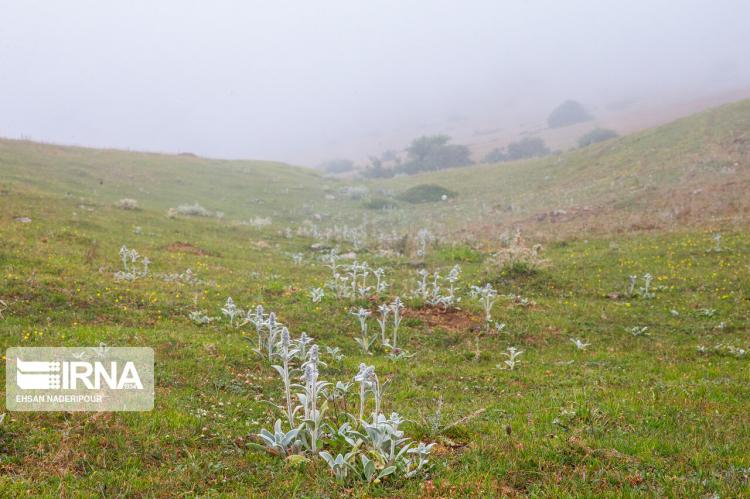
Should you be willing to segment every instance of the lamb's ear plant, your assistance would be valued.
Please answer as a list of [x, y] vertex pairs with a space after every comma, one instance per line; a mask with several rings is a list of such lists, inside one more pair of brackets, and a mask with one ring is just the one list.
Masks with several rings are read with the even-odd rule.
[[377, 483], [381, 481], [383, 478], [396, 472], [397, 468], [396, 466], [389, 466], [378, 471], [375, 461], [369, 458], [365, 454], [360, 454], [361, 464], [360, 468], [353, 467], [354, 470], [359, 473], [363, 480], [369, 483], [373, 482]]
[[326, 348], [326, 352], [332, 359], [336, 361], [340, 361], [344, 358], [344, 354], [341, 351], [339, 347], [324, 347]]
[[300, 336], [295, 342], [297, 346], [298, 357], [304, 362], [307, 360], [308, 351], [306, 346], [314, 341], [314, 339], [308, 336], [306, 332], [303, 331]]
[[653, 276], [649, 273], [643, 275], [644, 286], [639, 289], [641, 297], [647, 299], [655, 298], [655, 294], [651, 290], [651, 284], [653, 280]]
[[381, 345], [388, 345], [388, 340], [386, 337], [387, 319], [389, 315], [391, 310], [389, 306], [385, 304], [380, 304], [378, 310], [380, 315], [377, 319], [381, 332]]
[[149, 266], [151, 262], [146, 256], [142, 259], [143, 271], [138, 271], [135, 267], [136, 262], [141, 258], [136, 249], [129, 249], [124, 245], [120, 248], [119, 253], [123, 266], [123, 270], [115, 272], [114, 277], [116, 281], [134, 281], [147, 275]]
[[286, 412], [290, 428], [294, 427], [294, 408], [292, 403], [291, 388], [291, 377], [290, 360], [294, 358], [297, 352], [296, 349], [291, 348], [290, 336], [288, 329], [284, 326], [281, 333], [280, 350], [278, 354], [282, 361], [282, 366], [274, 365], [272, 366], [280, 375], [283, 381], [286, 403]]
[[484, 287], [476, 286], [472, 286], [471, 291], [472, 295], [477, 297], [484, 311], [485, 317], [485, 325], [488, 329], [492, 319], [491, 314], [492, 308], [497, 296], [497, 291], [488, 282]]
[[385, 272], [383, 268], [378, 268], [373, 271], [373, 274], [376, 278], [376, 283], [375, 290], [376, 294], [380, 295], [386, 291], [388, 284], [383, 279]]
[[634, 326], [627, 329], [630, 333], [631, 335], [636, 337], [643, 336], [648, 336], [647, 330], [649, 329], [648, 326]]
[[628, 277], [627, 296], [630, 297], [634, 294], [637, 281], [637, 276], [635, 275], [629, 275]]
[[577, 350], [581, 351], [585, 351], [590, 345], [590, 343], [588, 343], [578, 338], [571, 338], [570, 340], [575, 346]]
[[[502, 353], [508, 358], [503, 362], [509, 370], [514, 370], [517, 365], [522, 362], [517, 358], [525, 352], [520, 350], [514, 347], [509, 347], [506, 352]], [[498, 363], [497, 367], [501, 367]]]
[[325, 295], [324, 291], [322, 288], [316, 287], [318, 288], [312, 288], [310, 293], [311, 297], [313, 303], [319, 303]]
[[243, 314], [243, 311], [236, 306], [232, 298], [228, 297], [225, 304], [221, 309], [222, 314], [229, 319], [229, 323], [230, 327], [235, 326], [235, 318], [236, 318]]
[[192, 311], [189, 313], [189, 317], [196, 325], [205, 325], [209, 324], [217, 318], [208, 316], [202, 311]]
[[708, 252], [712, 251], [716, 252], [720, 252], [722, 251], [722, 247], [721, 243], [722, 239], [722, 235], [720, 233], [716, 233], [712, 235], [712, 238], [714, 242], [714, 248], [708, 250]]
[[253, 313], [248, 309], [245, 320], [242, 325], [250, 323], [255, 327], [258, 340], [258, 346], [256, 351], [262, 355], [264, 342], [263, 335], [263, 331], [266, 321], [266, 317], [264, 313], [264, 309], [262, 305], [258, 305]]
[[390, 346], [394, 349], [397, 348], [398, 333], [399, 329], [402, 319], [402, 313], [405, 308], [399, 297], [396, 297], [392, 303], [391, 302], [390, 307], [393, 317], [393, 324], [392, 341]]
[[354, 339], [359, 345], [363, 353], [368, 354], [370, 353], [370, 349], [377, 337], [370, 337], [368, 333], [368, 328], [367, 319], [371, 314], [371, 312], [360, 307], [357, 312], [352, 312], [350, 313], [358, 318], [360, 326], [360, 332], [361, 336]]
[[319, 380], [319, 374], [317, 362], [317, 345], [311, 346], [311, 353], [310, 360], [304, 364], [303, 387], [303, 393], [298, 394], [298, 398], [302, 405], [294, 410], [303, 410], [303, 417], [304, 423], [303, 427], [302, 440], [306, 448], [315, 454], [318, 452], [319, 438], [324, 422], [323, 418], [326, 410], [326, 402], [324, 401], [319, 408], [318, 401], [322, 391], [329, 383]]
[[416, 353], [410, 353], [397, 347], [391, 349], [388, 353], [388, 358], [395, 361], [410, 359], [416, 355]]
[[279, 331], [282, 326], [281, 324], [277, 322], [275, 313], [271, 312], [265, 322], [265, 326], [268, 333], [266, 337], [266, 345], [265, 345], [268, 357], [268, 361], [272, 362]]
[[344, 455], [339, 454], [334, 458], [331, 454], [326, 451], [322, 451], [318, 453], [324, 460], [326, 462], [333, 473], [337, 481], [344, 482], [348, 475], [348, 471], [352, 468], [350, 461], [354, 454], [352, 453], [348, 453]]
[[429, 273], [426, 269], [419, 269], [418, 274], [419, 278], [417, 282], [417, 287], [412, 293], [414, 297], [419, 298], [426, 301], [429, 295], [427, 280]]
[[424, 444], [423, 442], [419, 442], [417, 446], [409, 448], [406, 452], [410, 455], [415, 456], [416, 462], [410, 460], [405, 473], [406, 477], [414, 476], [425, 468], [429, 462], [427, 458], [435, 444], [436, 443]]
[[458, 281], [460, 276], [461, 271], [461, 267], [459, 265], [455, 265], [451, 270], [448, 275], [446, 279], [449, 283], [448, 294], [443, 301], [446, 306], [452, 306], [459, 302], [461, 298], [456, 296], [456, 289], [455, 285]]
[[251, 439], [250, 446], [259, 450], [265, 451], [275, 456], [286, 457], [301, 452], [301, 442], [299, 439], [300, 428], [294, 428], [285, 433], [282, 429], [282, 421], [277, 419], [274, 425], [274, 429], [273, 433], [263, 429], [258, 434], [249, 436]]
[[421, 258], [425, 258], [427, 250], [427, 245], [434, 239], [432, 235], [428, 229], [422, 228], [417, 233], [416, 239], [417, 241], [417, 248], [416, 255]]

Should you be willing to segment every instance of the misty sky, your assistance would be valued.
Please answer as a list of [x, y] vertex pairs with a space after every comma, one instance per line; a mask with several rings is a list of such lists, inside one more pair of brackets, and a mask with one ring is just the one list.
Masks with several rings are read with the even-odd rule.
[[750, 86], [750, 2], [743, 0], [649, 0], [620, 2], [571, 0], [463, 1], [246, 1], [128, 0], [62, 1], [0, 0], [0, 136], [74, 144], [170, 152], [191, 152], [214, 157], [273, 159], [312, 165], [327, 157], [362, 155], [404, 146], [414, 132], [438, 130], [446, 123], [465, 120], [485, 126], [501, 126], [522, 121], [542, 122], [553, 105], [571, 96], [594, 108], [625, 99], [695, 96]]

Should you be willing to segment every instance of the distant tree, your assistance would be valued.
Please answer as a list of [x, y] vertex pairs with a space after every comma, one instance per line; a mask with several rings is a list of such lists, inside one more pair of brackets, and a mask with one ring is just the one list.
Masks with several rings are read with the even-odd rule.
[[483, 163], [495, 163], [507, 161], [507, 157], [504, 151], [499, 148], [495, 148], [484, 156]]
[[526, 137], [518, 141], [510, 143], [507, 147], [506, 160], [514, 160], [534, 157], [547, 155], [551, 152], [547, 147], [542, 139], [537, 137]]
[[595, 128], [578, 139], [578, 147], [585, 147], [590, 145], [596, 143], [608, 140], [620, 136], [614, 130], [602, 128]]
[[592, 117], [579, 102], [572, 100], [567, 100], [554, 109], [549, 116], [547, 121], [550, 128], [556, 128], [590, 120]]
[[385, 162], [391, 161], [395, 161], [397, 158], [397, 153], [391, 150], [385, 150], [381, 155], [380, 159]]
[[369, 156], [369, 164], [362, 173], [364, 177], [373, 178], [391, 178], [394, 174], [394, 170], [391, 168], [387, 168], [383, 166], [383, 161], [376, 156]]
[[326, 172], [335, 174], [348, 172], [354, 170], [354, 162], [350, 160], [346, 159], [333, 159], [325, 162], [321, 164], [321, 168]]
[[408, 157], [406, 162], [397, 167], [398, 172], [409, 173], [416, 173], [422, 171], [430, 171], [461, 166], [471, 165], [470, 152], [467, 146], [461, 145], [449, 144], [450, 137], [446, 135], [436, 135], [434, 136], [425, 136], [414, 139], [406, 150]]

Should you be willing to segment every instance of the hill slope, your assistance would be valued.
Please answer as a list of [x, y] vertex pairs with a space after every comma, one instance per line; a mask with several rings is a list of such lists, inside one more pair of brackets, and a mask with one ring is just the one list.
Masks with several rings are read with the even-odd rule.
[[280, 163], [260, 161], [232, 161], [208, 159], [189, 155], [171, 155], [47, 145], [24, 141], [0, 140], [0, 180], [8, 187], [48, 194], [81, 197], [87, 202], [109, 204], [126, 197], [136, 199], [142, 208], [162, 210], [185, 203], [197, 202], [212, 211], [221, 211], [232, 217], [267, 216], [282, 212], [290, 213], [312, 198], [323, 199], [323, 190], [327, 184], [317, 172]]
[[[750, 137], [750, 99], [716, 108], [657, 128], [569, 152], [534, 160], [463, 168], [385, 180], [347, 182], [324, 178], [317, 172], [273, 162], [216, 160], [194, 157], [66, 147], [0, 139], [0, 180], [7, 189], [44, 195], [75, 197], [88, 204], [111, 204], [124, 197], [135, 198], [145, 210], [162, 211], [180, 204], [196, 202], [213, 211], [223, 211], [230, 220], [243, 220], [258, 216], [294, 224], [313, 218], [320, 225], [359, 224], [364, 218], [382, 227], [404, 231], [426, 226], [438, 232], [467, 231], [471, 237], [493, 235], [518, 225], [540, 237], [561, 237], [582, 231], [606, 232], [667, 227], [673, 225], [745, 222], [750, 212]], [[447, 201], [412, 204], [397, 199], [400, 192], [422, 184], [436, 184], [457, 192], [457, 197]], [[358, 195], [367, 189], [364, 200], [346, 191], [352, 187]], [[383, 212], [381, 205], [393, 208]]]
[[530, 227], [541, 225], [546, 233], [554, 223], [554, 230], [613, 229], [668, 226], [674, 223], [712, 223], [729, 220], [746, 220], [750, 210], [750, 105], [749, 99], [682, 119], [661, 127], [554, 156], [533, 160], [448, 170], [376, 182], [378, 186], [398, 191], [422, 184], [438, 184], [459, 193], [455, 199], [446, 203], [434, 203], [409, 207], [415, 218], [434, 217], [451, 226], [459, 226], [472, 219], [482, 229], [492, 226], [522, 225]]

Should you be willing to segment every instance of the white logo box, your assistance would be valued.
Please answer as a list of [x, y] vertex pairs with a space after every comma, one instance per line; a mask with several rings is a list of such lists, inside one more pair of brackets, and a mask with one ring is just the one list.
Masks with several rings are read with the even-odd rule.
[[151, 411], [154, 404], [154, 354], [152, 348], [132, 347], [111, 347], [101, 345], [96, 347], [14, 347], [6, 350], [6, 408], [11, 411]]

